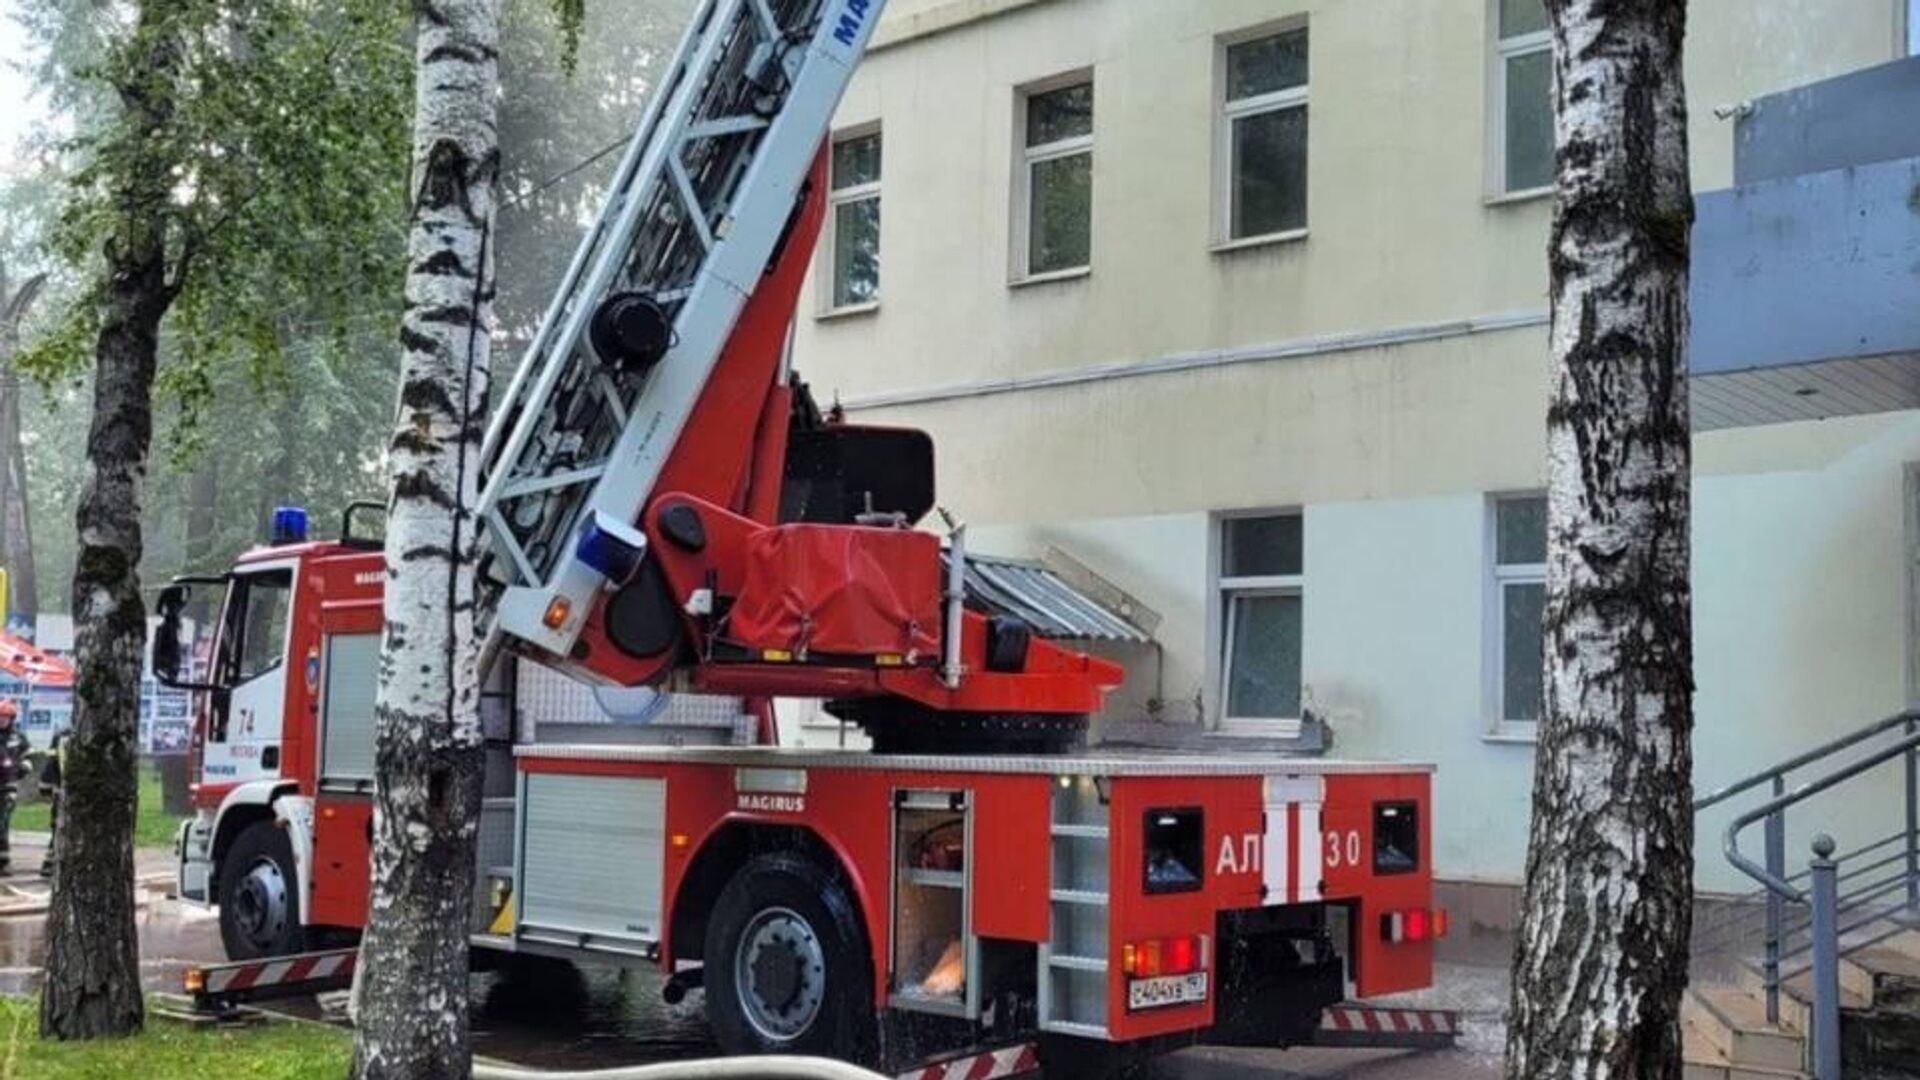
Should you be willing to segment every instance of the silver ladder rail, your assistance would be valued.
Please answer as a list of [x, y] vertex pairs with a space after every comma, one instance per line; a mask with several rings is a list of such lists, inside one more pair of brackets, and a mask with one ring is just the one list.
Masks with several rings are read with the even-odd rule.
[[[576, 553], [575, 542], [588, 523], [629, 530], [646, 501], [775, 245], [885, 0], [701, 0], [615, 174], [606, 203], [578, 249], [484, 436], [479, 511], [487, 533], [481, 570], [489, 656], [505, 634], [557, 655], [567, 655], [605, 577]], [[621, 293], [642, 293], [656, 302], [671, 328], [665, 353], [644, 371], [602, 361], [591, 340], [590, 324], [603, 299]], [[549, 611], [566, 613], [550, 626]]]

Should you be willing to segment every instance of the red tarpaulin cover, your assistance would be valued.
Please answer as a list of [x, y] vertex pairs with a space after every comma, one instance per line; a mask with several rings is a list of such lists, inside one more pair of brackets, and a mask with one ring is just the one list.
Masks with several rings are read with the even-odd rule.
[[747, 540], [745, 581], [729, 616], [728, 637], [750, 649], [867, 655], [897, 654], [920, 660], [938, 655], [941, 612], [939, 542], [935, 535], [911, 530], [800, 524], [770, 528], [756, 533]]

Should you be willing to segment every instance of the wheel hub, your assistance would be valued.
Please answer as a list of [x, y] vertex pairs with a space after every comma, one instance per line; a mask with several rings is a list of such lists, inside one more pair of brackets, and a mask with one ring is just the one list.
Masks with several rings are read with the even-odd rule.
[[289, 908], [286, 880], [278, 865], [269, 859], [261, 858], [250, 867], [230, 899], [236, 926], [249, 943], [263, 950], [279, 944], [288, 920]]
[[741, 936], [735, 959], [735, 981], [744, 1016], [761, 1035], [775, 1041], [792, 1040], [807, 1031], [820, 1011], [825, 989], [825, 955], [818, 937], [804, 918], [787, 908], [773, 908], [758, 913]]

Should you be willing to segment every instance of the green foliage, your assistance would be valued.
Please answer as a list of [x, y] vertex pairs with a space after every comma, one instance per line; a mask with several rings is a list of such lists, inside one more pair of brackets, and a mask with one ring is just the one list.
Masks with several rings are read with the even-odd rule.
[[563, 43], [563, 67], [570, 74], [576, 69], [580, 37], [586, 14], [585, 0], [552, 0], [554, 14], [557, 20]]
[[135, 1076], [150, 1080], [335, 1080], [346, 1073], [350, 1048], [349, 1033], [312, 1024], [280, 1023], [252, 1027], [201, 1029], [151, 1020], [144, 1032], [132, 1038], [62, 1042], [36, 1039], [38, 1002], [25, 998], [0, 996], [0, 1080], [115, 1080]]
[[[178, 85], [153, 88], [140, 64], [155, 41], [137, 41], [125, 7], [88, 0], [50, 0], [21, 18], [38, 50], [31, 68], [60, 117], [34, 143], [42, 168], [0, 191], [0, 245], [30, 235], [61, 274], [16, 363], [42, 382], [25, 418], [36, 541], [48, 609], [60, 607], [73, 554], [72, 509], [80, 481], [101, 258], [131, 209], [115, 203], [116, 177], [165, 161], [165, 204], [151, 210], [166, 238], [170, 273], [179, 290], [162, 332], [156, 425], [161, 452], [146, 495], [148, 581], [183, 569], [188, 546], [221, 565], [259, 538], [258, 524], [275, 503], [318, 499], [321, 511], [378, 493], [378, 432], [391, 408], [393, 351], [404, 268], [412, 70], [407, 7], [384, 0], [146, 0], [163, 16], [154, 35], [182, 57]], [[132, 139], [126, 102], [166, 88], [176, 107], [156, 141]], [[218, 472], [216, 511], [191, 540], [183, 535], [191, 476], [210, 467]]]
[[[384, 496], [379, 456], [393, 408], [412, 112], [408, 6], [383, 0], [174, 0], [193, 15], [193, 78], [181, 103], [194, 185], [175, 185], [177, 230], [210, 228], [161, 338], [155, 457], [145, 496], [145, 580], [153, 585], [182, 570], [217, 570], [264, 537], [266, 517], [276, 503], [304, 504], [327, 535], [346, 502]], [[496, 232], [499, 323], [510, 342], [494, 354], [509, 366], [548, 302], [691, 9], [688, 0], [503, 0], [501, 131], [504, 197]], [[72, 188], [67, 178], [93, 163], [120, 126], [119, 106], [100, 62], [125, 32], [124, 7], [90, 0], [36, 0], [24, 18], [36, 47], [30, 68], [60, 119], [37, 143], [37, 168], [0, 186], [0, 250], [13, 241], [7, 265], [57, 271], [27, 336], [41, 385], [29, 387], [23, 412], [42, 608], [63, 609], [74, 552], [73, 507], [83, 472], [93, 309], [84, 296], [104, 237], [60, 212], [82, 194], [97, 209], [97, 187]], [[195, 479], [216, 497], [211, 521], [194, 522]]]
[[[64, 200], [49, 245], [69, 266], [87, 267], [136, 210], [156, 216], [167, 240], [170, 275], [179, 288], [169, 329], [178, 345], [161, 386], [178, 401], [187, 428], [211, 399], [208, 389], [230, 363], [257, 382], [279, 365], [290, 320], [320, 321], [343, 327], [353, 318], [396, 311], [403, 263], [410, 59], [405, 48], [405, 12], [386, 0], [172, 0], [155, 33], [182, 56], [179, 85], [155, 88], [143, 61], [154, 44], [125, 31], [111, 38], [98, 67], [53, 67], [81, 84], [103, 84], [127, 101], [167, 91], [176, 107], [155, 140], [134, 139], [123, 110], [94, 109], [80, 118], [97, 121], [59, 146], [66, 172]], [[93, 294], [77, 291], [57, 325], [22, 353], [21, 367], [45, 379], [72, 373], [92, 346]], [[157, 163], [168, 169], [166, 206], [142, 208], [115, 205], [116, 179]], [[60, 28], [93, 24], [89, 0], [62, 0], [71, 17]]]

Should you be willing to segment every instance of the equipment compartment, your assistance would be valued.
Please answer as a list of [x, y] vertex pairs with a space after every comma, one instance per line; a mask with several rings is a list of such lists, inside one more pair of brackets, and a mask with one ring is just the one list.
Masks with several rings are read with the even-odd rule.
[[970, 804], [964, 791], [897, 791], [895, 795], [893, 826], [894, 873], [893, 932], [890, 998], [894, 1007], [957, 1016], [976, 1017], [978, 956], [969, 916], [971, 889], [970, 860], [972, 845]]

